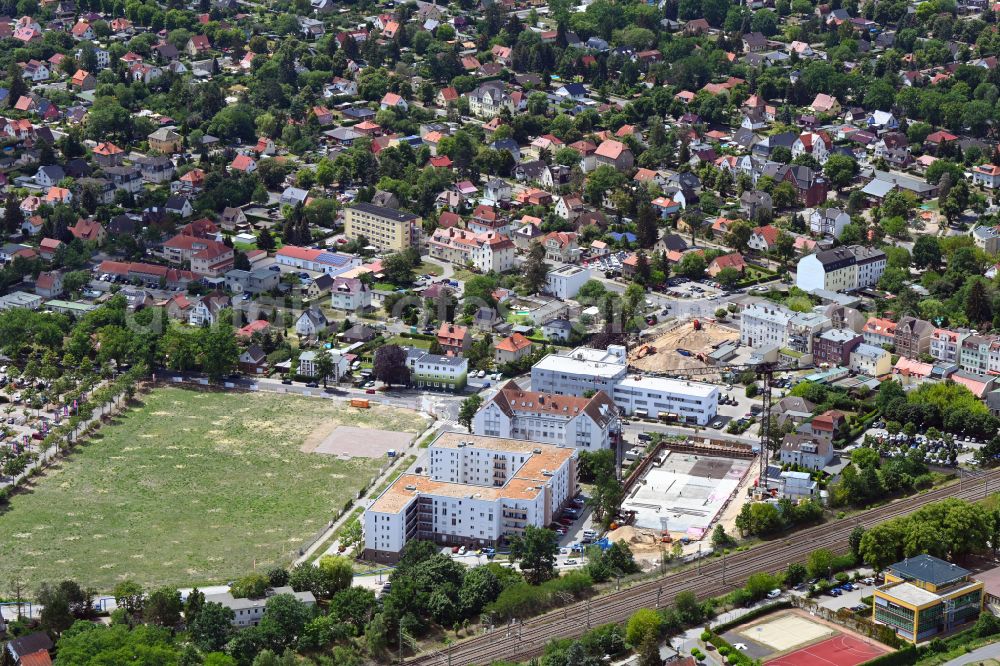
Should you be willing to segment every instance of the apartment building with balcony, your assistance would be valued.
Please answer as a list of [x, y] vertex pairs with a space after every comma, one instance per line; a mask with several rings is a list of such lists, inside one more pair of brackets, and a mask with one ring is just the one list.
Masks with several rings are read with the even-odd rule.
[[929, 346], [929, 352], [931, 356], [938, 361], [949, 363], [958, 363], [960, 356], [962, 342], [969, 333], [968, 331], [952, 331], [947, 329], [935, 328], [931, 335]]
[[618, 409], [606, 392], [599, 391], [590, 397], [563, 396], [523, 390], [513, 381], [509, 381], [476, 412], [472, 425], [474, 434], [544, 442], [555, 445], [564, 445], [592, 451], [612, 446], [613, 437], [620, 429]]
[[369, 244], [382, 251], [398, 252], [419, 244], [422, 221], [420, 217], [408, 212], [367, 203], [358, 202], [344, 210], [345, 236], [353, 241], [363, 236]]
[[577, 449], [527, 441], [444, 432], [428, 448], [426, 474], [405, 474], [379, 495], [365, 511], [363, 521], [366, 559], [383, 563], [396, 563], [405, 544], [414, 539], [429, 540], [441, 545], [464, 545], [468, 547], [496, 546], [524, 532], [527, 526], [544, 527], [577, 492]]

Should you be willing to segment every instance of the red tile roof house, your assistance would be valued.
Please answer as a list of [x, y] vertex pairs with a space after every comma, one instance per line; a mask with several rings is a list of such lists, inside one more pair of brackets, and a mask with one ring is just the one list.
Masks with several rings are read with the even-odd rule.
[[746, 267], [745, 261], [740, 253], [730, 253], [732, 254], [723, 255], [716, 258], [710, 263], [707, 269], [707, 273], [712, 277], [716, 277], [721, 271], [727, 268], [732, 268], [743, 274]]
[[262, 333], [270, 329], [270, 321], [259, 319], [249, 323], [236, 331], [236, 337], [243, 339], [250, 339], [254, 333], [260, 332]]
[[256, 169], [257, 165], [255, 160], [247, 155], [237, 155], [231, 163], [230, 168], [233, 171], [238, 171], [246, 173], [253, 173]]
[[102, 225], [94, 220], [86, 219], [79, 219], [77, 223], [74, 227], [70, 227], [69, 230], [75, 238], [78, 238], [83, 241], [93, 241], [102, 245], [106, 238], [106, 231]]
[[753, 249], [762, 252], [767, 252], [775, 249], [780, 233], [779, 229], [771, 225], [755, 227], [748, 242], [748, 246]]
[[532, 347], [531, 341], [520, 333], [515, 333], [510, 336], [500, 341], [495, 344], [495, 362], [498, 364], [504, 364], [514, 362], [531, 353]]
[[63, 244], [60, 240], [51, 238], [43, 238], [40, 243], [39, 248], [39, 256], [44, 259], [51, 260], [59, 249]]
[[96, 145], [93, 151], [95, 161], [100, 167], [119, 166], [122, 164], [126, 152], [111, 142], [101, 142]]
[[846, 424], [846, 414], [837, 410], [829, 410], [817, 416], [808, 424], [804, 427], [808, 428], [810, 434], [832, 440], [840, 429]]
[[441, 347], [444, 353], [458, 356], [463, 354], [466, 349], [471, 345], [472, 338], [467, 327], [461, 326], [443, 321], [437, 333], [437, 340]]
[[49, 299], [58, 298], [63, 292], [62, 276], [56, 271], [49, 272], [41, 272], [35, 282], [35, 293], [43, 298]]

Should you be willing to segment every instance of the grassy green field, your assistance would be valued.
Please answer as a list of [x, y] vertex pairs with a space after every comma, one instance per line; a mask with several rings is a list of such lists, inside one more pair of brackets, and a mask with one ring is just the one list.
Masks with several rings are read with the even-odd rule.
[[337, 424], [417, 433], [425, 427], [424, 419], [410, 410], [376, 407], [370, 410], [352, 410], [343, 402], [265, 393], [245, 394], [195, 391], [170, 387], [142, 396], [142, 402], [37, 481], [34, 490], [14, 496], [8, 510], [0, 515], [0, 582], [20, 575], [33, 590], [40, 582], [71, 578], [105, 592], [122, 579], [133, 579], [147, 587], [162, 584], [184, 586], [225, 582], [247, 572], [279, 562], [287, 565], [303, 542], [325, 526], [335, 513], [378, 471], [382, 458], [342, 461], [333, 456], [302, 452], [301, 447], [319, 443]]

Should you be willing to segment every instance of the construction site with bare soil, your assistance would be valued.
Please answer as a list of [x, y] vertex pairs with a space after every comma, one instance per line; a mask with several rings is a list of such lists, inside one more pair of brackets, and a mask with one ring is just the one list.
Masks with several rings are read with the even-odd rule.
[[641, 344], [631, 351], [629, 358], [630, 367], [642, 371], [669, 374], [673, 371], [704, 368], [727, 360], [729, 348], [734, 350], [739, 340], [739, 331], [711, 320], [692, 319], [673, 323], [661, 331], [652, 331], [650, 335], [644, 335]]

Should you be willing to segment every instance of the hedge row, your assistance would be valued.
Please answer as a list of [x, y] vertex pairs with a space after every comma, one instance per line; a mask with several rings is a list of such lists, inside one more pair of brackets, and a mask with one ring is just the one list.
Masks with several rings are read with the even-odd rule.
[[911, 644], [899, 650], [885, 654], [865, 662], [860, 666], [913, 666], [923, 655], [924, 651]]
[[711, 628], [711, 631], [716, 634], [720, 634], [745, 623], [768, 614], [774, 611], [791, 608], [792, 604], [790, 601], [784, 600], [755, 608], [735, 619], [721, 623]]

